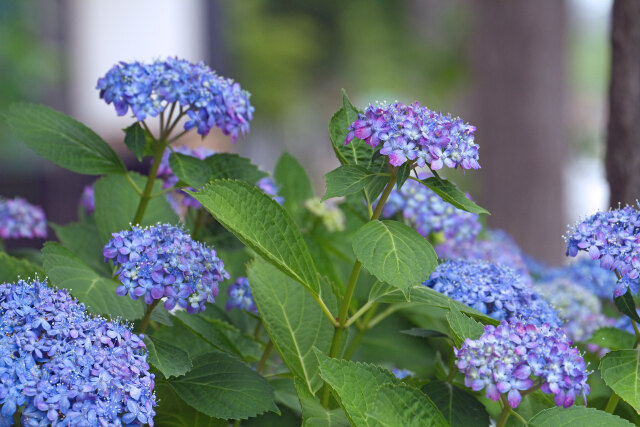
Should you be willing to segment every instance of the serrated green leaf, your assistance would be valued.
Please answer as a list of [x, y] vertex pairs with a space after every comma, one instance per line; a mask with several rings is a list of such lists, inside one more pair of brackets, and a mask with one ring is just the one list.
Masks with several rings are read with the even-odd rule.
[[330, 386], [352, 425], [356, 427], [365, 426], [448, 426], [447, 422], [428, 396], [413, 388], [400, 382], [392, 373], [375, 365], [329, 358], [316, 349], [315, 352], [320, 364], [320, 375]]
[[257, 253], [282, 271], [302, 284], [317, 296], [320, 291], [318, 274], [308, 249], [296, 225], [286, 210], [270, 197], [255, 187], [239, 181], [215, 180], [196, 193], [190, 192], [221, 224]]
[[104, 262], [104, 257], [102, 252], [103, 246], [96, 226], [94, 220], [85, 220], [84, 222], [70, 223], [63, 226], [61, 225], [51, 224], [60, 243], [87, 263], [93, 269], [102, 275], [110, 276], [113, 272], [108, 264]]
[[268, 175], [267, 173], [262, 171], [255, 165], [251, 163], [250, 159], [242, 157], [236, 154], [226, 153], [218, 153], [204, 159], [204, 162], [209, 166], [211, 173], [209, 180], [216, 179], [230, 179], [243, 181], [253, 185], [262, 178]]
[[300, 220], [304, 214], [305, 210], [303, 204], [308, 199], [314, 197], [314, 191], [310, 180], [304, 168], [297, 159], [288, 153], [283, 153], [275, 167], [273, 179], [278, 187], [278, 193], [284, 200], [283, 205], [291, 214], [294, 219]]
[[404, 184], [410, 175], [411, 171], [410, 163], [406, 162], [399, 168], [397, 174], [396, 187], [399, 192], [401, 188]]
[[459, 348], [465, 340], [467, 338], [474, 340], [479, 338], [483, 334], [484, 326], [471, 318], [462, 313], [455, 307], [451, 306], [446, 317], [452, 332], [455, 345]]
[[399, 222], [390, 220], [382, 221], [375, 220], [366, 224], [357, 231], [353, 240], [353, 247], [356, 257], [370, 273], [380, 280], [403, 290], [423, 283], [435, 269], [437, 265], [437, 257], [433, 248], [426, 239], [411, 228]]
[[176, 152], [171, 152], [169, 159], [169, 165], [172, 171], [181, 181], [194, 188], [199, 188], [206, 184], [211, 178], [212, 172], [208, 164], [204, 161], [195, 157]]
[[174, 427], [228, 427], [228, 420], [210, 417], [200, 412], [195, 410], [190, 406], [186, 404], [166, 382], [160, 382], [155, 389], [156, 398], [159, 404], [155, 409], [156, 413], [154, 420], [155, 424], [159, 426]]
[[636, 349], [632, 350], [624, 350], [614, 351], [607, 354], [601, 359], [600, 366], [600, 370], [602, 378], [609, 387], [625, 401], [633, 407], [636, 411], [640, 412], [640, 352]]
[[172, 327], [163, 327], [153, 331], [153, 336], [161, 339], [183, 349], [188, 353], [190, 360], [192, 360], [199, 356], [216, 350], [209, 342], [205, 340], [198, 334], [177, 320]]
[[147, 347], [148, 357], [148, 362], [161, 372], [167, 378], [183, 375], [191, 369], [192, 364], [187, 352], [176, 346], [159, 338], [150, 336], [145, 336], [144, 341]]
[[629, 349], [633, 348], [636, 339], [634, 335], [620, 329], [612, 327], [604, 327], [595, 331], [592, 336], [587, 342], [597, 345], [602, 348], [607, 348], [614, 351]]
[[618, 297], [614, 297], [614, 302], [619, 311], [624, 314], [630, 318], [634, 321], [640, 323], [640, 317], [637, 312], [631, 289], [628, 289], [626, 293]]
[[45, 278], [45, 273], [43, 269], [36, 265], [26, 260], [13, 257], [4, 252], [0, 251], [0, 283], [8, 283], [15, 282], [19, 278], [26, 279], [24, 280], [35, 278], [36, 274], [41, 280]]
[[489, 415], [484, 406], [472, 394], [445, 381], [433, 381], [423, 387], [422, 391], [427, 394], [446, 419], [451, 427], [460, 427], [475, 426], [479, 427], [488, 426], [490, 422]]
[[349, 423], [342, 409], [328, 409], [323, 407], [320, 403], [299, 378], [295, 378], [295, 385], [299, 400], [302, 407], [302, 414], [303, 418], [302, 427], [349, 427]]
[[275, 400], [279, 407], [284, 406], [294, 411], [298, 414], [302, 413], [302, 409], [295, 389], [294, 378], [278, 377], [271, 377], [267, 380], [274, 390]]
[[542, 411], [530, 419], [528, 423], [530, 427], [623, 427], [634, 426], [630, 422], [619, 417], [593, 408], [589, 408], [582, 406], [573, 406], [569, 408], [558, 407], [546, 409]]
[[4, 115], [9, 127], [17, 138], [39, 155], [66, 169], [82, 174], [95, 175], [126, 172], [126, 168], [114, 150], [99, 136], [85, 125], [66, 115], [43, 105], [25, 103], [13, 104]]
[[328, 351], [332, 340], [334, 329], [312, 296], [295, 281], [271, 265], [260, 259], [256, 259], [249, 265], [248, 275], [253, 295], [264, 325], [276, 349], [284, 362], [295, 376], [303, 381], [306, 388], [311, 392], [315, 392], [321, 383], [318, 373], [318, 362], [311, 349], [315, 346], [324, 351]]
[[425, 338], [451, 338], [446, 334], [439, 331], [429, 329], [417, 328], [411, 328], [411, 329], [399, 331], [402, 333], [408, 335]]
[[214, 352], [200, 356], [193, 360], [193, 368], [185, 375], [169, 381], [170, 385], [185, 402], [197, 410], [212, 417], [226, 419], [244, 419], [258, 415], [268, 411], [279, 412], [274, 400], [274, 391], [264, 378], [239, 361], [223, 353]]
[[435, 176], [419, 181], [432, 190], [437, 194], [445, 201], [460, 209], [473, 213], [480, 214], [491, 214], [487, 210], [481, 207], [466, 197], [465, 193], [458, 189], [455, 184], [448, 180]]
[[[124, 175], [108, 175], [99, 179], [94, 186], [96, 210], [94, 216], [103, 243], [110, 239], [112, 233], [130, 229], [130, 224], [134, 217], [139, 203], [140, 197], [129, 183]], [[164, 196], [159, 196], [151, 199], [148, 204], [143, 218], [141, 222], [141, 226], [153, 225], [159, 222], [164, 223], [176, 224], [179, 220], [177, 216]], [[143, 188], [146, 182], [146, 178], [136, 173], [130, 173], [132, 180], [137, 184], [139, 188]], [[153, 192], [160, 192], [162, 188], [161, 180], [155, 180]]]
[[[343, 196], [361, 191], [381, 176], [361, 166], [348, 164], [342, 165], [325, 175], [326, 181], [326, 192], [323, 198], [325, 200], [330, 198]], [[382, 177], [385, 182], [389, 178]]]
[[121, 297], [116, 294], [116, 289], [119, 284], [113, 280], [100, 276], [87, 264], [69, 250], [54, 242], [46, 242], [42, 250], [44, 268], [52, 284], [60, 288], [67, 289], [76, 299], [85, 304], [91, 312], [114, 318], [119, 317], [129, 320], [135, 320], [143, 317], [144, 309], [140, 301], [133, 301], [127, 296]]
[[137, 120], [135, 123], [125, 129], [125, 134], [124, 143], [129, 149], [136, 157], [141, 162], [145, 152], [145, 147], [147, 143], [147, 136], [145, 131]]

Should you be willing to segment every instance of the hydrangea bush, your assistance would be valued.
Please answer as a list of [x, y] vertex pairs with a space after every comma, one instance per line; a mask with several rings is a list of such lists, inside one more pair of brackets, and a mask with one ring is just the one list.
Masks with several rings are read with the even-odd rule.
[[[2, 114], [17, 139], [58, 166], [99, 178], [79, 196], [79, 222], [50, 225], [56, 236], [48, 236], [44, 212], [22, 199], [0, 199], [0, 275], [0, 425], [114, 425], [457, 426], [619, 426], [639, 424], [638, 317], [635, 304], [640, 268], [640, 217], [634, 206], [601, 212], [571, 228], [566, 236], [568, 256], [585, 251], [589, 256], [564, 267], [548, 267], [526, 255], [506, 233], [483, 227], [486, 210], [441, 174], [452, 168], [474, 173], [481, 167], [474, 125], [415, 103], [375, 103], [358, 110], [343, 91], [341, 105], [330, 121], [326, 145], [341, 165], [327, 174], [325, 196], [317, 194], [304, 168], [291, 154], [283, 154], [271, 175], [237, 154], [212, 151], [189, 140], [220, 132], [235, 141], [248, 134], [254, 111], [248, 92], [232, 79], [222, 77], [202, 63], [170, 58], [149, 62], [120, 62], [97, 81], [98, 97], [132, 122], [121, 137], [146, 174], [130, 171], [112, 148], [87, 126], [45, 105], [17, 104]], [[40, 254], [16, 250], [20, 239], [46, 239]]]

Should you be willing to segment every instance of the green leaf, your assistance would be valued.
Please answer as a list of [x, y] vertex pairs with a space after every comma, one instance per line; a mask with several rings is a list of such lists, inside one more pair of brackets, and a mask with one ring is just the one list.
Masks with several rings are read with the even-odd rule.
[[417, 337], [428, 338], [450, 338], [448, 335], [442, 332], [434, 330], [419, 328], [410, 328], [412, 329], [404, 330], [400, 331], [401, 333]]
[[632, 294], [629, 288], [626, 293], [618, 297], [614, 297], [614, 302], [619, 311], [624, 314], [630, 318], [634, 321], [640, 323], [640, 317], [637, 312]]
[[333, 147], [337, 157], [341, 164], [353, 164], [367, 166], [371, 164], [374, 149], [363, 141], [356, 138], [354, 138], [350, 144], [345, 145], [345, 140], [348, 132], [347, 127], [357, 119], [358, 112], [349, 100], [343, 89], [343, 106], [332, 117], [329, 124], [329, 132]]
[[[325, 200], [330, 198], [343, 196], [361, 191], [368, 185], [381, 176], [361, 166], [355, 165], [342, 165], [325, 175], [326, 181], [326, 192], [323, 198]], [[389, 178], [383, 177], [385, 181]]]
[[305, 387], [311, 392], [315, 392], [321, 383], [318, 373], [318, 361], [312, 351], [314, 346], [323, 351], [328, 351], [332, 340], [334, 329], [312, 296], [295, 281], [271, 265], [260, 259], [256, 259], [249, 265], [248, 274], [253, 296], [260, 313], [263, 323], [275, 347], [282, 359], [294, 376], [302, 380]]
[[100, 276], [87, 264], [69, 250], [54, 242], [46, 242], [42, 250], [44, 268], [53, 285], [66, 289], [77, 299], [86, 305], [89, 310], [94, 313], [114, 318], [119, 317], [129, 320], [135, 320], [143, 317], [144, 312], [143, 305], [138, 301], [133, 301], [127, 296], [118, 296], [115, 289], [120, 285], [113, 280]]
[[349, 427], [349, 423], [342, 409], [330, 409], [324, 408], [316, 398], [308, 389], [300, 379], [296, 377], [295, 385], [299, 400], [302, 407], [302, 412], [303, 420], [302, 427]]
[[209, 180], [216, 179], [231, 179], [243, 181], [253, 185], [262, 178], [268, 175], [267, 173], [262, 171], [255, 165], [251, 163], [250, 159], [242, 157], [236, 154], [224, 153], [219, 153], [208, 157], [203, 161], [209, 166], [211, 173]]
[[296, 225], [286, 210], [270, 197], [255, 187], [239, 181], [217, 180], [210, 183], [199, 192], [189, 192], [226, 228], [257, 253], [282, 271], [302, 284], [317, 296], [320, 291], [318, 274], [308, 249]]
[[192, 365], [188, 355], [184, 350], [156, 337], [147, 336], [143, 339], [147, 347], [148, 355], [148, 362], [161, 372], [165, 378], [169, 378], [173, 376], [179, 376], [183, 375], [191, 369]]
[[244, 419], [258, 415], [268, 411], [279, 412], [274, 400], [274, 391], [264, 378], [234, 358], [223, 353], [214, 352], [200, 356], [193, 360], [193, 368], [186, 375], [169, 381], [170, 385], [185, 402], [197, 410], [212, 417], [226, 419]]
[[134, 153], [138, 161], [142, 161], [142, 159], [145, 153], [145, 148], [147, 144], [147, 136], [145, 131], [137, 120], [135, 123], [125, 129], [125, 137], [124, 142], [131, 152]]
[[484, 426], [488, 426], [490, 421], [489, 416], [483, 404], [478, 401], [472, 394], [445, 381], [433, 381], [423, 387], [422, 391], [427, 394], [446, 419], [451, 427]]
[[453, 334], [453, 339], [456, 346], [460, 347], [467, 337], [474, 340], [479, 338], [483, 333], [484, 327], [482, 324], [463, 314], [455, 307], [451, 306], [449, 311], [447, 314], [447, 319]]
[[274, 175], [274, 180], [278, 187], [278, 193], [284, 200], [283, 206], [289, 211], [294, 219], [298, 220], [304, 215], [305, 211], [303, 204], [307, 199], [314, 197], [314, 191], [310, 180], [304, 168], [297, 159], [288, 153], [283, 153], [275, 166]]
[[531, 427], [621, 427], [634, 426], [630, 422], [619, 417], [593, 408], [589, 408], [582, 406], [573, 406], [569, 408], [556, 407], [547, 409], [542, 411], [529, 420], [528, 425]]
[[455, 184], [450, 181], [435, 176], [420, 181], [425, 185], [436, 193], [445, 201], [460, 209], [473, 213], [480, 214], [491, 214], [487, 210], [481, 207], [466, 197], [465, 193], [458, 189]]
[[19, 278], [25, 279], [25, 280], [33, 278], [37, 275], [41, 280], [45, 279], [45, 272], [38, 266], [24, 259], [16, 258], [11, 256], [4, 252], [0, 251], [0, 283], [10, 283], [15, 282]]
[[94, 221], [85, 220], [84, 222], [70, 223], [63, 226], [61, 225], [51, 224], [60, 243], [87, 263], [92, 268], [102, 275], [107, 276], [113, 275], [109, 264], [105, 263], [102, 251], [103, 247], [98, 231]]
[[210, 180], [211, 174], [211, 168], [202, 160], [195, 157], [176, 152], [172, 152], [169, 158], [169, 164], [172, 171], [180, 180], [194, 188], [199, 188], [206, 184]]
[[427, 395], [401, 382], [390, 372], [375, 365], [329, 358], [316, 349], [315, 352], [320, 364], [320, 375], [330, 386], [352, 425], [357, 427], [363, 426], [448, 426], [446, 420]]
[[357, 231], [354, 237], [353, 244], [354, 252], [357, 258], [369, 272], [381, 281], [404, 290], [423, 283], [435, 269], [437, 265], [437, 257], [433, 248], [426, 239], [411, 228], [399, 222], [390, 220], [382, 221], [375, 220], [366, 224]]
[[192, 360], [197, 357], [216, 350], [209, 342], [205, 340], [198, 334], [180, 322], [176, 321], [172, 327], [163, 327], [153, 331], [153, 337], [162, 339], [162, 340], [185, 350], [188, 354], [190, 359]]
[[95, 175], [126, 172], [126, 168], [115, 152], [105, 141], [89, 128], [72, 118], [51, 108], [41, 105], [26, 103], [13, 104], [4, 115], [10, 128], [16, 137], [39, 155], [66, 169], [82, 174]]
[[[111, 237], [112, 233], [130, 229], [130, 224], [134, 217], [139, 203], [140, 197], [129, 183], [124, 175], [108, 175], [99, 179], [94, 186], [95, 196], [95, 219], [102, 242], [107, 242]], [[179, 219], [164, 196], [159, 196], [151, 199], [148, 204], [141, 224], [142, 226], [153, 225], [159, 222], [164, 223], [176, 224]], [[132, 180], [137, 184], [139, 188], [143, 188], [146, 182], [146, 178], [136, 173], [130, 173]], [[162, 184], [159, 180], [155, 180], [153, 192], [158, 192], [162, 190]]]
[[629, 349], [633, 348], [635, 343], [635, 337], [634, 335], [620, 329], [612, 327], [604, 327], [595, 331], [592, 336], [587, 342], [597, 345], [602, 348], [608, 348], [612, 351]]
[[200, 412], [195, 410], [181, 399], [167, 382], [160, 382], [155, 389], [156, 398], [159, 404], [155, 409], [156, 413], [154, 421], [157, 426], [175, 427], [228, 427], [228, 420], [210, 417]]
[[396, 187], [398, 191], [399, 191], [408, 178], [411, 172], [410, 164], [407, 162], [402, 165], [398, 170], [397, 174]]
[[639, 375], [640, 357], [640, 351], [635, 350], [624, 350], [614, 351], [607, 354], [601, 359], [600, 366], [601, 375], [604, 381], [612, 390], [633, 407], [636, 411], [640, 411], [640, 379]]

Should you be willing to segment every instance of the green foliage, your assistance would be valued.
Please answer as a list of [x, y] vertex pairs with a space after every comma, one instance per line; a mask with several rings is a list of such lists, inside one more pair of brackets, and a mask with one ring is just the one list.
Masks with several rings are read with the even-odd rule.
[[212, 417], [228, 419], [244, 419], [258, 415], [268, 411], [279, 412], [275, 404], [273, 390], [266, 380], [250, 368], [225, 353], [214, 352], [202, 355], [193, 360], [193, 369], [185, 375], [168, 382], [179, 396], [192, 407], [201, 412]]
[[382, 179], [386, 180], [387, 178], [369, 170], [364, 167], [357, 165], [346, 164], [342, 165], [325, 175], [326, 181], [326, 192], [323, 198], [325, 200], [330, 198], [348, 195], [361, 191], [369, 186], [373, 183]]
[[192, 156], [176, 152], [171, 152], [169, 159], [169, 165], [174, 175], [176, 175], [183, 183], [193, 187], [194, 188], [199, 188], [208, 182], [211, 174], [211, 170], [207, 164], [202, 160]]
[[108, 264], [104, 262], [104, 257], [102, 253], [103, 246], [96, 226], [93, 220], [88, 219], [84, 221], [76, 223], [70, 223], [63, 226], [61, 225], [51, 224], [60, 243], [88, 264], [96, 271], [102, 275], [106, 276], [110, 276], [112, 271]]
[[138, 121], [135, 122], [135, 123], [125, 129], [125, 134], [124, 143], [136, 157], [138, 161], [142, 161], [143, 156], [153, 154], [152, 142], [147, 139], [147, 134]]
[[595, 344], [602, 348], [608, 348], [612, 351], [629, 349], [633, 348], [636, 339], [634, 335], [620, 329], [612, 327], [605, 327], [596, 330], [588, 341], [590, 343]]
[[458, 189], [456, 185], [450, 181], [439, 177], [437, 174], [435, 176], [419, 181], [436, 193], [445, 201], [460, 209], [477, 214], [491, 214], [487, 210], [481, 207], [466, 197], [465, 193]]
[[86, 305], [89, 311], [114, 318], [120, 317], [129, 320], [135, 320], [143, 317], [144, 311], [143, 306], [140, 301], [133, 301], [128, 296], [122, 297], [115, 293], [118, 283], [111, 279], [100, 276], [85, 262], [67, 249], [54, 242], [46, 242], [42, 250], [44, 268], [52, 284], [60, 288], [66, 289], [77, 299]]
[[251, 163], [250, 159], [244, 158], [236, 154], [224, 153], [215, 154], [204, 159], [200, 159], [180, 153], [174, 152], [170, 155], [169, 162], [170, 166], [174, 174], [185, 184], [194, 188], [200, 188], [212, 180], [217, 179], [235, 179], [244, 181], [250, 184], [254, 184], [267, 174]]
[[157, 369], [167, 378], [179, 376], [183, 375], [191, 369], [192, 364], [186, 351], [168, 342], [156, 337], [146, 336], [144, 339], [147, 349], [148, 355], [148, 362]]
[[558, 407], [546, 409], [542, 411], [529, 420], [529, 427], [623, 427], [632, 426], [633, 424], [617, 416], [596, 409], [577, 406], [573, 406], [569, 408]]
[[228, 427], [228, 421], [223, 419], [217, 419], [206, 415], [201, 412], [193, 410], [191, 406], [187, 405], [166, 382], [160, 382], [155, 389], [156, 397], [160, 404], [155, 408], [156, 414], [154, 421], [157, 426], [177, 427]]
[[477, 339], [481, 336], [484, 330], [484, 326], [471, 318], [461, 313], [456, 307], [451, 306], [447, 315], [447, 319], [452, 332], [452, 336], [455, 344], [458, 348], [462, 345], [466, 338]]
[[43, 280], [45, 276], [45, 272], [37, 265], [24, 259], [17, 258], [9, 255], [5, 252], [0, 251], [0, 283], [9, 283], [14, 282], [19, 278], [25, 279], [34, 278], [36, 274]]
[[296, 158], [287, 153], [283, 153], [277, 163], [274, 172], [274, 180], [278, 187], [278, 193], [284, 200], [283, 206], [287, 209], [295, 220], [299, 222], [305, 213], [305, 209], [303, 205], [304, 201], [314, 196], [313, 188], [310, 180], [305, 170]]
[[152, 333], [152, 337], [160, 339], [173, 345], [185, 350], [188, 354], [190, 360], [202, 355], [216, 350], [216, 348], [198, 334], [177, 320], [171, 328], [162, 327]]
[[125, 166], [112, 148], [93, 131], [81, 123], [70, 117], [51, 108], [42, 105], [26, 103], [13, 104], [4, 115], [14, 135], [36, 153], [58, 165], [74, 172], [91, 175], [126, 172]]
[[437, 265], [437, 256], [428, 241], [413, 229], [399, 222], [390, 220], [382, 221], [375, 220], [366, 224], [358, 230], [353, 241], [353, 248], [357, 258], [369, 272], [381, 281], [404, 290], [420, 284], [429, 277]]
[[640, 323], [640, 317], [637, 312], [634, 300], [630, 289], [628, 289], [626, 293], [618, 297], [614, 297], [614, 302], [619, 311], [627, 316], [634, 321]]
[[636, 349], [632, 350], [622, 350], [610, 352], [601, 359], [600, 366], [601, 375], [605, 383], [617, 394], [625, 401], [631, 405], [636, 411], [640, 411], [640, 352]]
[[489, 415], [483, 405], [471, 394], [445, 381], [433, 381], [423, 387], [422, 391], [426, 393], [443, 415], [451, 427], [459, 427], [476, 426], [480, 427], [489, 425]]
[[318, 373], [318, 361], [312, 351], [314, 346], [327, 353], [331, 343], [334, 329], [310, 294], [294, 280], [263, 260], [255, 259], [248, 268], [248, 275], [253, 295], [264, 325], [276, 349], [289, 369], [307, 390], [312, 393], [316, 391], [321, 383]]
[[330, 409], [324, 408], [321, 404], [299, 378], [295, 380], [295, 385], [302, 409], [302, 414], [303, 418], [302, 427], [349, 427], [349, 423], [342, 409]]
[[320, 284], [314, 263], [300, 232], [288, 212], [270, 197], [255, 187], [239, 181], [215, 180], [198, 192], [189, 192], [226, 228], [234, 234], [244, 243], [257, 253], [282, 271], [308, 288], [313, 294], [318, 295], [320, 291]]

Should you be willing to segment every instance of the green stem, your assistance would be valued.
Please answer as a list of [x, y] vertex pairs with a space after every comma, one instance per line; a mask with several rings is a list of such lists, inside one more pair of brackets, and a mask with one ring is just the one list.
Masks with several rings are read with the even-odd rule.
[[140, 334], [144, 333], [150, 321], [151, 315], [153, 311], [160, 301], [161, 300], [154, 300], [152, 304], [149, 305], [141, 322], [140, 325], [138, 332]]
[[145, 211], [150, 199], [157, 173], [165, 148], [165, 143], [163, 139], [155, 142], [156, 146], [152, 166], [145, 186], [135, 215], [133, 220], [133, 224], [136, 225], [140, 224], [143, 218]]
[[605, 408], [605, 412], [607, 412], [611, 414], [613, 414], [617, 406], [619, 400], [619, 396], [614, 392], [613, 391], [609, 399]]
[[258, 341], [259, 339], [259, 334], [261, 329], [262, 323], [259, 319], [254, 330], [254, 334], [253, 335], [255, 340]]
[[234, 423], [234, 427], [239, 427], [241, 425], [241, 421], [240, 419], [236, 419]]
[[131, 177], [129, 173], [128, 172], [124, 174], [126, 178], [138, 195], [140, 196], [142, 195], [142, 191]]
[[511, 407], [510, 410], [510, 414], [511, 414], [515, 416], [522, 422], [524, 426], [528, 426], [528, 422], [519, 414], [514, 410]]
[[257, 372], [260, 373], [266, 364], [266, 362], [273, 348], [273, 343], [274, 342], [270, 341], [267, 345], [257, 366]]
[[640, 331], [638, 327], [636, 322], [632, 319], [631, 320], [632, 326], [634, 330], [636, 338], [634, 345], [634, 348], [637, 347], [640, 342]]
[[496, 427], [504, 427], [506, 424], [507, 420], [511, 413], [511, 409], [509, 405], [504, 396], [500, 396], [503, 404], [502, 412], [498, 421], [496, 425]]
[[458, 371], [457, 367], [454, 362], [450, 368], [450, 370], [449, 374], [447, 378], [447, 382], [452, 383], [453, 379], [454, 379], [456, 374]]
[[369, 324], [373, 316], [378, 309], [379, 303], [375, 302], [365, 316], [363, 320], [362, 325], [358, 327], [358, 331], [349, 345], [345, 351], [344, 355], [345, 359], [350, 359], [353, 355], [357, 347], [367, 331], [371, 328]]

